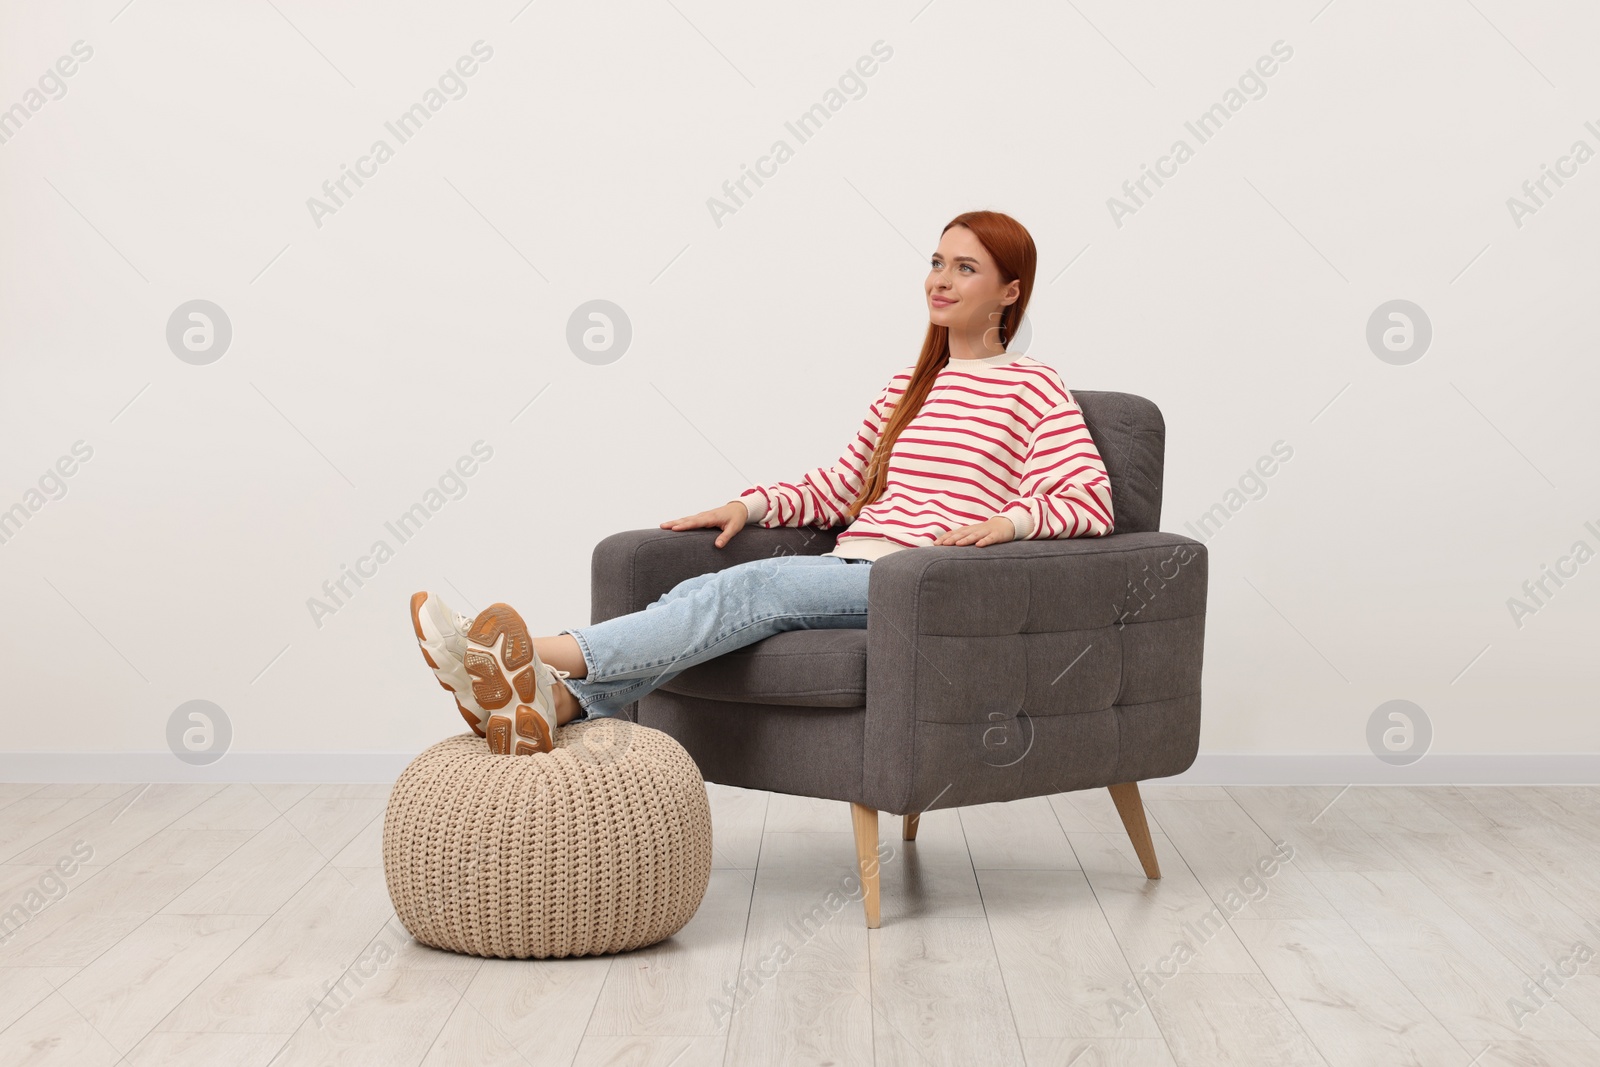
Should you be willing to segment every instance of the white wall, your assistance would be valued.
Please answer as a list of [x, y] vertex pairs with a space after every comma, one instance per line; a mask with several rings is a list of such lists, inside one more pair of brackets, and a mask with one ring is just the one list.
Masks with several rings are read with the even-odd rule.
[[[1588, 562], [1518, 627], [1506, 602], [1580, 540], [1599, 550], [1594, 299], [1600, 272], [1600, 159], [1586, 161], [1536, 212], [1516, 220], [1506, 201], [1579, 142], [1600, 151], [1599, 12], [1583, 3], [1303, 1], [1221, 5], [825, 3], [762, 14], [730, 2], [351, 4], [107, 1], [7, 7], [0, 17], [0, 107], [22, 106], [0, 149], [0, 509], [18, 503], [77, 441], [93, 455], [0, 546], [6, 777], [379, 776], [462, 724], [414, 650], [405, 604], [412, 590], [437, 587], [475, 608], [510, 600], [544, 633], [587, 622], [590, 549], [601, 537], [721, 503], [751, 482], [786, 479], [835, 456], [883, 380], [914, 358], [924, 327], [921, 278], [944, 221], [972, 207], [1003, 209], [1030, 227], [1041, 253], [1029, 353], [1058, 367], [1072, 388], [1133, 391], [1159, 403], [1168, 423], [1165, 530], [1184, 532], [1280, 440], [1294, 453], [1209, 541], [1211, 568], [1202, 764], [1284, 781], [1309, 757], [1360, 775], [1372, 711], [1388, 699], [1413, 700], [1432, 722], [1431, 751], [1412, 769], [1494, 777], [1493, 757], [1526, 752], [1593, 767], [1600, 562]], [[229, 756], [193, 771], [167, 753], [168, 718], [193, 699], [215, 701], [233, 724]], [[578, 360], [565, 342], [569, 315], [592, 298], [615, 302], [633, 324], [630, 349], [606, 366]], [[1432, 321], [1432, 346], [1404, 366], [1380, 361], [1365, 341], [1369, 315], [1392, 299], [1415, 301]], [[220, 360], [192, 366], [168, 349], [168, 316], [195, 298], [223, 308], [233, 336]], [[480, 439], [494, 453], [409, 544], [384, 529]], [[406, 144], [385, 129], [479, 41], [493, 52]], [[1185, 128], [1280, 41], [1293, 53], [1205, 144]], [[805, 144], [785, 128], [878, 43], [893, 53]], [[306, 602], [382, 537], [397, 551], [341, 609], [316, 624]], [[1107, 201], [1181, 137], [1195, 152], [1135, 213], [1114, 221]], [[335, 213], [315, 220], [306, 202], [382, 137], [395, 152]], [[780, 138], [795, 154], [720, 226], [706, 204]], [[80, 41], [93, 52], [59, 85], [44, 75]]]

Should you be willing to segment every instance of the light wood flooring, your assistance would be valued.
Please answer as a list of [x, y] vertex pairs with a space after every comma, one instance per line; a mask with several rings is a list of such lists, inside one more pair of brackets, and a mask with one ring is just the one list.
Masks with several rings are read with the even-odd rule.
[[[23, 905], [28, 920], [0, 944], [0, 1064], [152, 1067], [350, 1064], [497, 1067], [560, 1065], [1032, 1065], [1395, 1065], [1575, 1067], [1600, 1064], [1600, 787], [1199, 787], [1142, 785], [1163, 879], [1146, 881], [1106, 790], [923, 814], [915, 842], [902, 842], [900, 818], [882, 815], [881, 927], [868, 931], [850, 879], [856, 863], [848, 804], [710, 786], [716, 849], [708, 894], [692, 922], [667, 942], [620, 956], [539, 961], [480, 960], [414, 944], [393, 916], [380, 865], [385, 786], [233, 785], [70, 786], [0, 784], [0, 909]], [[80, 840], [94, 852], [59, 888], [50, 874]]]

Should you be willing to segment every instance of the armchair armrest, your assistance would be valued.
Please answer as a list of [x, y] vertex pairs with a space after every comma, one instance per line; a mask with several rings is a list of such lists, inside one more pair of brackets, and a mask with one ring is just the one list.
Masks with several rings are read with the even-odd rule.
[[766, 528], [747, 524], [723, 549], [713, 545], [721, 531], [714, 528], [677, 531], [656, 528], [621, 532], [605, 537], [593, 551], [591, 585], [591, 623], [595, 623], [643, 609], [683, 580], [753, 560], [781, 555], [822, 555], [835, 547], [838, 530], [811, 528]]
[[1182, 535], [1154, 532], [1091, 538], [1015, 541], [983, 548], [942, 546], [896, 552], [875, 561], [869, 587], [867, 689], [863, 781], [868, 804], [896, 814], [1076, 790], [1179, 773], [1192, 764], [1197, 748], [1208, 555], [1204, 544]]

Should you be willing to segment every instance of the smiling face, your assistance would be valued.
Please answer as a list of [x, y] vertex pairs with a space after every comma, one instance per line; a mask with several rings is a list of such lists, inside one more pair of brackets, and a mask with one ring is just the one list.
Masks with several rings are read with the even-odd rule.
[[952, 334], [968, 338], [976, 345], [983, 345], [987, 334], [987, 347], [999, 349], [998, 333], [1000, 309], [1015, 302], [1020, 294], [1020, 280], [1004, 281], [997, 266], [977, 237], [966, 226], [956, 225], [945, 231], [933, 256], [925, 285], [930, 322], [950, 328]]

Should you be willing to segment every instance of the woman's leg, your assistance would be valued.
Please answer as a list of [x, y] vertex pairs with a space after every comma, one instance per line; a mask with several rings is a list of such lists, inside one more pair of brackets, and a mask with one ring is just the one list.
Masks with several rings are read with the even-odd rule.
[[[563, 630], [557, 638], [541, 638], [536, 646], [546, 662], [544, 642], [573, 641], [582, 662], [582, 671], [574, 670], [564, 684], [582, 709], [579, 719], [620, 715], [622, 708], [692, 666], [786, 630], [809, 628], [865, 628], [870, 563], [829, 556], [784, 556], [752, 561], [685, 580], [645, 609], [586, 627]], [[555, 646], [552, 653], [570, 652], [571, 646]]]
[[[571, 631], [562, 631], [560, 635], [532, 639], [536, 652], [546, 664], [568, 672], [572, 679], [584, 679], [588, 672], [588, 664], [575, 637], [571, 636]], [[558, 714], [558, 725], [564, 725], [571, 720], [585, 717], [585, 711], [570, 688], [558, 684], [553, 690]], [[654, 607], [686, 595], [714, 578], [717, 572], [709, 572], [682, 581], [646, 608]]]
[[[576, 639], [570, 635], [572, 630], [562, 630], [559, 636], [533, 638], [535, 649], [542, 660], [553, 667], [568, 671], [572, 678], [581, 679], [587, 676], [588, 666]], [[683, 580], [644, 609], [645, 611], [689, 594], [715, 579], [720, 572], [709, 572]]]

